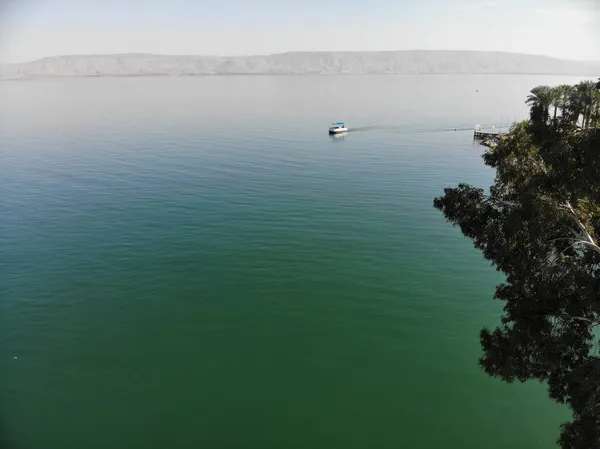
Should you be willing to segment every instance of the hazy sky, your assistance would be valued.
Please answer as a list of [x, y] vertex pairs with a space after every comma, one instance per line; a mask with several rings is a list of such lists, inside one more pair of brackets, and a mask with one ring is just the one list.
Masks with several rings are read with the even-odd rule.
[[311, 50], [348, 50], [456, 49], [497, 50], [541, 54], [571, 59], [600, 60], [600, 0], [337, 0], [89, 0], [0, 0], [0, 62], [20, 62], [55, 55], [141, 52], [167, 54], [239, 55]]

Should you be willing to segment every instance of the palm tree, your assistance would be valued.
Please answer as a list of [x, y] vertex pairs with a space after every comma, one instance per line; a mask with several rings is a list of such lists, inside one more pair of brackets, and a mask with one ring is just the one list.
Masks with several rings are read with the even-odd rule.
[[600, 89], [597, 89], [594, 93], [594, 103], [592, 109], [591, 117], [591, 121], [590, 125], [593, 127], [597, 127], [600, 126]]
[[551, 105], [554, 109], [553, 116], [553, 122], [556, 123], [557, 118], [557, 114], [560, 109], [562, 115], [563, 115], [568, 103], [571, 87], [572, 86], [566, 85], [560, 85], [552, 88], [552, 93], [551, 97], [552, 101]]
[[553, 120], [554, 124], [556, 122], [557, 112], [560, 106], [560, 86], [556, 87], [552, 87], [551, 90], [551, 105], [554, 109], [553, 116]]
[[591, 120], [591, 127], [600, 127], [600, 78], [596, 85], [596, 89], [593, 94], [593, 102]]
[[562, 118], [568, 120], [569, 114], [569, 108], [571, 107], [571, 103], [574, 87], [570, 85], [560, 85], [553, 88], [554, 92], [552, 105], [554, 108], [553, 120], [556, 124], [557, 118], [557, 114], [559, 110]]
[[582, 128], [587, 128], [591, 124], [592, 116], [597, 108], [597, 100], [598, 102], [596, 87], [596, 83], [593, 81], [581, 81], [576, 87], [576, 89], [581, 106], [582, 122]]
[[540, 121], [547, 123], [549, 119], [549, 109], [553, 102], [556, 95], [556, 93], [554, 89], [548, 86], [539, 86], [532, 89], [530, 94], [527, 98], [526, 102], [530, 107], [530, 114], [532, 121]]
[[584, 115], [585, 109], [580, 90], [575, 86], [571, 86], [568, 96], [563, 115], [567, 118], [568, 122], [575, 126], [579, 126], [579, 120], [580, 116]]

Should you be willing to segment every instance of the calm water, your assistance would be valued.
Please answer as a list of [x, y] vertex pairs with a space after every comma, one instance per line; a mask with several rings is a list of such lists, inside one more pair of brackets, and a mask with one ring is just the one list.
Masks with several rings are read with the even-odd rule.
[[[353, 77], [232, 77], [161, 79], [87, 79], [0, 83], [0, 249], [1, 330], [0, 403], [3, 444], [8, 448], [46, 449], [117, 448], [461, 448], [551, 448], [568, 413], [547, 399], [543, 385], [506, 385], [483, 374], [478, 367], [480, 327], [496, 323], [502, 306], [491, 299], [498, 275], [432, 205], [432, 198], [459, 181], [489, 186], [494, 172], [484, 167], [470, 132], [453, 129], [525, 118], [524, 96], [532, 85], [579, 81], [567, 78], [487, 76], [362, 76]], [[330, 139], [325, 130], [333, 120], [346, 120], [351, 127], [371, 129], [350, 132], [345, 139]]]

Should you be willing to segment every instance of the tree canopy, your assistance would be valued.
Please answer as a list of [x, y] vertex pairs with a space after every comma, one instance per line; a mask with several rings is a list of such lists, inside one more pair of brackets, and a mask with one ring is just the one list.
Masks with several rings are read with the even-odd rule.
[[442, 211], [446, 219], [461, 230], [496, 268], [506, 275], [505, 282], [496, 287], [495, 298], [504, 302], [504, 313], [496, 329], [483, 329], [480, 336], [483, 354], [479, 362], [484, 371], [507, 382], [535, 379], [547, 383], [550, 398], [569, 406], [573, 413], [573, 420], [563, 425], [558, 442], [563, 449], [600, 449], [600, 363], [598, 333], [600, 318], [600, 91], [594, 81], [585, 81], [575, 86], [535, 87], [526, 101], [530, 108], [530, 119], [513, 125], [509, 133], [484, 154], [484, 163], [496, 170], [495, 180], [489, 191], [465, 184], [445, 189], [443, 196], [434, 199], [434, 207]]

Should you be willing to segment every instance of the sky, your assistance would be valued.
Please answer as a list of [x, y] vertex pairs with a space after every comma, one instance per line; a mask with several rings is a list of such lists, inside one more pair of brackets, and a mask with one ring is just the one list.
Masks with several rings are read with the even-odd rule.
[[199, 55], [234, 55], [267, 54], [294, 51], [365, 51], [418, 49], [453, 50], [488, 50], [538, 54], [568, 59], [600, 61], [600, 0], [286, 0], [0, 0], [0, 62], [24, 62], [57, 55], [84, 54], [141, 53]]

